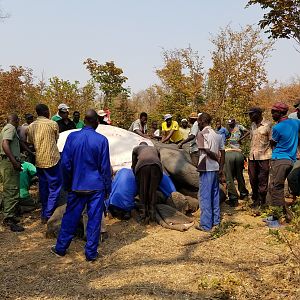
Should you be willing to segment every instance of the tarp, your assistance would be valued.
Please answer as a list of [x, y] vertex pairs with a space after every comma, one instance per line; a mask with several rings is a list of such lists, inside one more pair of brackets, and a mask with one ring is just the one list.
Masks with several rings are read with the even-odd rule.
[[107, 209], [109, 205], [113, 205], [125, 211], [131, 211], [134, 207], [134, 198], [137, 194], [137, 186], [136, 182], [135, 177], [131, 169], [124, 168], [119, 170], [113, 180], [112, 185], [112, 191], [109, 198], [106, 202]]
[[[134, 147], [139, 145], [142, 141], [147, 142], [148, 145], [153, 146], [152, 140], [141, 137], [135, 133], [131, 132], [124, 129], [113, 126], [107, 125], [99, 125], [96, 131], [100, 133], [106, 137], [109, 141], [110, 157], [111, 165], [114, 172], [122, 168], [131, 168], [132, 156], [132, 151]], [[58, 142], [57, 143], [59, 151], [62, 152], [68, 135], [75, 130], [70, 130], [60, 133]]]

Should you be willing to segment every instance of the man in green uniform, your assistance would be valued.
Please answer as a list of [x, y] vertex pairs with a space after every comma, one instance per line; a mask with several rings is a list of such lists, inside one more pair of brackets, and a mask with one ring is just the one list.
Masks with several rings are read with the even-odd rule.
[[17, 128], [19, 124], [19, 117], [15, 114], [10, 114], [7, 119], [7, 123], [1, 132], [0, 137], [0, 174], [2, 178], [3, 182], [3, 214], [4, 216], [3, 225], [10, 228], [11, 231], [17, 232], [24, 231], [23, 227], [17, 224], [18, 222], [16, 218], [16, 209], [19, 202], [20, 171], [22, 170], [20, 160], [20, 148], [19, 139], [17, 133]]

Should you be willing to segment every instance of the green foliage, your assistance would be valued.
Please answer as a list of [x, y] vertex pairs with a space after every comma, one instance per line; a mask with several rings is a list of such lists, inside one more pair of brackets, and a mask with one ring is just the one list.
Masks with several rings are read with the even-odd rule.
[[300, 0], [249, 0], [247, 6], [258, 4], [264, 10], [268, 10], [263, 16], [262, 20], [259, 21], [259, 25], [262, 29], [266, 29], [265, 33], [269, 33], [271, 38], [286, 38], [288, 39], [293, 38], [299, 45], [300, 43]]
[[162, 116], [167, 113], [172, 113], [177, 120], [183, 117], [187, 117], [188, 114], [193, 111], [197, 111], [199, 106], [203, 103], [203, 64], [197, 52], [189, 47], [185, 49], [177, 49], [168, 51], [164, 50], [162, 54], [164, 64], [162, 68], [155, 71], [161, 81], [162, 85], [156, 87], [159, 97], [158, 110]]
[[211, 39], [214, 46], [212, 53], [212, 59], [213, 65], [208, 74], [208, 79], [206, 85], [206, 98], [207, 100], [203, 109], [222, 119], [228, 119], [233, 117], [242, 124], [249, 122], [248, 117], [244, 114], [245, 110], [249, 108], [253, 100], [255, 92], [262, 87], [263, 84], [267, 82], [265, 67], [265, 63], [272, 47], [272, 42], [265, 43], [260, 36], [260, 31], [249, 25], [239, 31], [234, 31], [228, 26]]
[[97, 60], [95, 60], [88, 58], [84, 63], [94, 81], [99, 84], [99, 88], [104, 94], [104, 102], [103, 107], [107, 108], [112, 106], [114, 97], [118, 96], [120, 94], [129, 94], [130, 92], [129, 88], [124, 88], [123, 85], [127, 80], [128, 78], [123, 75], [123, 69], [116, 67], [113, 61], [107, 62], [104, 64], [99, 64]]
[[214, 239], [220, 238], [222, 236], [226, 234], [231, 231], [234, 227], [238, 226], [239, 224], [238, 222], [230, 221], [220, 222], [219, 226], [215, 227], [212, 233], [211, 232], [211, 237]]

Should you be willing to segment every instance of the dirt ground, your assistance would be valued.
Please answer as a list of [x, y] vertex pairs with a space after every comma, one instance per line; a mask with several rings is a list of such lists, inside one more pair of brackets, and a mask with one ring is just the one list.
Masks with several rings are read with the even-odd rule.
[[[49, 251], [55, 240], [45, 238], [46, 225], [40, 223], [38, 210], [22, 219], [27, 231], [20, 233], [13, 233], [0, 226], [0, 299], [7, 299], [211, 299], [300, 299], [300, 236], [284, 228], [270, 232], [263, 222], [261, 217], [252, 217], [250, 211], [243, 209], [243, 205], [233, 209], [224, 204], [222, 208], [222, 218], [224, 224], [234, 225], [214, 236], [192, 229], [184, 233], [165, 229], [158, 225], [140, 226], [133, 220], [127, 221], [107, 220], [109, 239], [100, 245], [100, 259], [94, 263], [87, 263], [83, 253], [84, 241], [76, 240], [72, 243], [68, 254], [63, 258], [58, 258]], [[199, 219], [199, 214], [195, 214], [195, 220]]]

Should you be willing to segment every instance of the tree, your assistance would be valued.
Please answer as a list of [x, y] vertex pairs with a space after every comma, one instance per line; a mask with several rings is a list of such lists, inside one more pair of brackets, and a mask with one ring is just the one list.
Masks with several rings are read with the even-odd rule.
[[59, 78], [55, 76], [49, 79], [50, 84], [45, 88], [45, 95], [46, 101], [53, 115], [57, 111], [57, 106], [61, 103], [65, 103], [69, 105], [72, 110], [77, 110], [83, 113], [89, 108], [94, 106], [93, 100], [94, 101], [96, 94], [95, 87], [93, 83], [89, 82], [81, 88], [79, 85], [79, 81], [71, 82], [68, 80], [64, 80]]
[[188, 113], [192, 110], [197, 110], [198, 106], [203, 102], [203, 97], [202, 93], [203, 87], [203, 63], [199, 56], [197, 51], [193, 51], [190, 46], [185, 49], [177, 49], [168, 51], [164, 50], [162, 54], [164, 63], [164, 65], [161, 69], [157, 69], [156, 73], [161, 80], [162, 86], [156, 86], [156, 88], [161, 100], [159, 104], [159, 108], [162, 113], [174, 113], [178, 118]]
[[209, 69], [208, 78], [206, 85], [206, 100], [205, 110], [210, 112], [212, 115], [217, 116], [223, 119], [226, 118], [235, 117], [241, 121], [244, 117], [243, 113], [250, 105], [255, 93], [267, 80], [265, 66], [266, 60], [272, 48], [272, 42], [264, 42], [260, 36], [260, 31], [249, 25], [239, 31], [234, 31], [228, 26], [211, 39], [214, 46], [212, 53], [212, 60], [213, 66]]
[[95, 60], [88, 58], [84, 63], [94, 81], [99, 84], [99, 89], [103, 92], [104, 96], [104, 102], [103, 107], [107, 108], [112, 106], [114, 97], [118, 96], [120, 94], [129, 94], [129, 89], [122, 86], [127, 81], [127, 77], [123, 75], [123, 69], [116, 67], [113, 61], [107, 62], [103, 65], [99, 64], [97, 60]]
[[34, 113], [35, 109], [35, 105], [43, 99], [41, 84], [35, 84], [33, 75], [31, 69], [20, 66], [11, 66], [9, 71], [0, 70], [0, 122], [2, 125], [6, 118], [7, 114], [12, 113], [16, 113], [22, 118], [25, 113]]
[[300, 46], [300, 0], [249, 0], [247, 6], [258, 4], [264, 10], [268, 10], [268, 12], [264, 14], [262, 20], [259, 21], [259, 24], [262, 29], [267, 29], [265, 32], [269, 33], [271, 37], [276, 39], [281, 38], [294, 39]]

